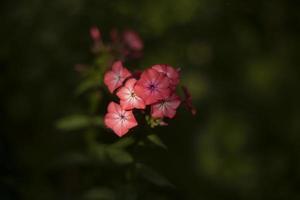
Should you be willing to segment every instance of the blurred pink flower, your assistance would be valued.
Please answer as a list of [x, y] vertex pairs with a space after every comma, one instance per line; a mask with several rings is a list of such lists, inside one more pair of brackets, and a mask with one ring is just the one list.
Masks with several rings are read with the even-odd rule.
[[112, 64], [112, 70], [106, 72], [104, 76], [104, 82], [105, 84], [108, 88], [111, 93], [113, 93], [115, 89], [119, 88], [123, 83], [125, 79], [131, 76], [131, 74], [129, 70], [124, 67], [123, 66], [121, 61], [117, 61]]
[[138, 33], [134, 31], [129, 29], [119, 33], [117, 29], [116, 30], [115, 28], [111, 30], [110, 35], [112, 45], [111, 46], [113, 51], [117, 52], [119, 55], [121, 59], [136, 59], [141, 57], [143, 53], [142, 51], [144, 47], [143, 41], [142, 40]]
[[90, 28], [90, 36], [93, 40], [95, 42], [99, 42], [101, 39], [101, 33], [98, 27], [96, 26], [94, 26]]
[[109, 128], [110, 128], [120, 137], [121, 137], [126, 134], [129, 130], [130, 129], [138, 125], [136, 120], [132, 112], [133, 111], [127, 111], [122, 109], [119, 104], [118, 104], [114, 102], [110, 102], [108, 106], [107, 113], [104, 118], [105, 125]]
[[142, 50], [144, 45], [142, 40], [138, 34], [138, 33], [132, 30], [125, 30], [122, 35], [123, 37], [123, 43], [131, 50], [136, 51], [140, 51]]

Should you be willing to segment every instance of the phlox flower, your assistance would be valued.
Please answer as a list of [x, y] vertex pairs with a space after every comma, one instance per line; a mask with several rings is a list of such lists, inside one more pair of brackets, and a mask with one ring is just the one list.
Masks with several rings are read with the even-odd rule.
[[152, 105], [151, 106], [151, 116], [155, 118], [161, 118], [165, 117], [172, 118], [175, 116], [177, 108], [178, 108], [181, 102], [180, 98], [175, 94], [172, 94], [171, 96], [164, 99]]
[[142, 50], [144, 45], [143, 46], [143, 42], [142, 40], [138, 34], [137, 32], [130, 30], [125, 30], [123, 33], [123, 41], [126, 46], [131, 50], [136, 51], [140, 51]]
[[112, 66], [112, 70], [109, 71], [105, 73], [104, 78], [104, 82], [105, 84], [108, 88], [111, 93], [113, 93], [115, 89], [119, 88], [123, 83], [125, 79], [131, 76], [131, 73], [124, 67], [123, 66], [121, 61], [115, 61]]
[[166, 64], [158, 64], [151, 67], [161, 73], [163, 73], [167, 78], [168, 76], [169, 82], [170, 80], [170, 84], [173, 88], [175, 87], [176, 89], [176, 87], [179, 82], [179, 69], [175, 69], [172, 67]]
[[94, 41], [95, 42], [99, 42], [101, 38], [101, 33], [98, 27], [96, 26], [94, 26], [90, 28], [90, 36]]
[[129, 110], [135, 108], [139, 109], [143, 109], [145, 108], [145, 104], [143, 100], [135, 93], [134, 87], [137, 81], [136, 79], [132, 78], [130, 79], [128, 79], [123, 87], [122, 87], [117, 91], [117, 95], [120, 99], [120, 104], [122, 108], [122, 109]]
[[129, 130], [130, 129], [136, 126], [137, 126], [137, 122], [132, 112], [133, 111], [127, 111], [123, 109], [122, 109], [120, 105], [114, 102], [110, 102], [108, 106], [107, 113], [104, 118], [105, 125], [110, 128], [120, 137], [121, 137], [126, 134]]
[[129, 29], [119, 33], [117, 29], [112, 29], [110, 35], [112, 43], [112, 45], [115, 49], [120, 55], [121, 56], [127, 59], [136, 59], [141, 57], [143, 53], [142, 52], [142, 51], [144, 47], [143, 41], [137, 32], [134, 31]]
[[137, 95], [143, 99], [146, 105], [149, 105], [155, 103], [159, 100], [163, 99], [168, 96], [170, 95], [169, 80], [161, 73], [151, 68], [146, 70], [142, 73], [140, 78], [137, 82], [135, 88], [134, 88]]

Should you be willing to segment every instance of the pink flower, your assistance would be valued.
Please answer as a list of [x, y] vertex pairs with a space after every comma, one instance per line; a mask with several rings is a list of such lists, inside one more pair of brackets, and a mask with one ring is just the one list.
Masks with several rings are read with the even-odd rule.
[[168, 96], [170, 95], [169, 82], [169, 81], [163, 74], [156, 71], [156, 70], [149, 68], [151, 69], [148, 69], [142, 73], [140, 78], [137, 82], [135, 87], [135, 91], [137, 95], [141, 97], [144, 101], [146, 105], [150, 104], [155, 103], [159, 100], [163, 99]]
[[132, 112], [133, 111], [127, 111], [122, 109], [119, 104], [118, 104], [114, 102], [110, 102], [108, 106], [107, 113], [104, 118], [105, 125], [110, 128], [120, 137], [121, 137], [126, 134], [129, 130], [130, 129], [136, 126], [137, 126], [137, 122]]
[[123, 41], [126, 46], [131, 50], [136, 51], [141, 51], [143, 48], [143, 42], [139, 35], [138, 36], [137, 32], [131, 30], [127, 30], [123, 32]]
[[101, 38], [101, 33], [97, 26], [94, 26], [90, 28], [90, 34], [91, 38], [95, 41], [93, 42], [99, 42], [99, 41]]
[[166, 64], [159, 64], [152, 66], [152, 68], [159, 72], [165, 74], [163, 75], [167, 76], [170, 82], [170, 85], [176, 88], [176, 87], [179, 82], [179, 69], [175, 69], [172, 67]]
[[159, 101], [159, 102], [152, 105], [151, 108], [151, 116], [155, 118], [161, 118], [165, 117], [172, 118], [175, 116], [176, 112], [176, 110], [179, 106], [181, 102], [179, 97], [175, 94], [174, 94], [169, 97]]
[[144, 101], [135, 93], [134, 89], [135, 83], [136, 85], [137, 80], [133, 78], [132, 78], [128, 80], [127, 80], [124, 86], [118, 90], [117, 95], [120, 99], [120, 104], [122, 108], [122, 109], [129, 110], [135, 108], [140, 109], [144, 109], [145, 107]]
[[193, 106], [192, 102], [192, 98], [190, 93], [187, 87], [186, 86], [182, 86], [182, 89], [184, 93], [185, 97], [184, 101], [183, 101], [186, 106], [188, 110], [190, 110], [193, 115], [195, 115], [197, 111], [195, 107]]
[[116, 89], [122, 85], [125, 79], [131, 76], [131, 73], [124, 67], [123, 66], [121, 61], [115, 61], [112, 66], [112, 70], [109, 71], [105, 73], [104, 78], [104, 82], [105, 84], [108, 88], [111, 93], [113, 93], [115, 89]]

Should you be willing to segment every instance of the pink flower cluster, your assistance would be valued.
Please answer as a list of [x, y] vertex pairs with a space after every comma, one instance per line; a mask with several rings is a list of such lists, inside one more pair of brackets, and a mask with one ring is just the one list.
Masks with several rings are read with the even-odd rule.
[[[121, 59], [127, 58], [128, 59], [132, 59], [141, 58], [144, 46], [144, 45], [142, 40], [138, 33], [132, 30], [128, 29], [123, 31], [119, 33], [120, 32], [116, 29], [112, 29], [110, 33], [110, 37], [111, 41], [110, 44], [106, 46], [107, 51], [108, 50], [117, 57]], [[93, 26], [90, 30], [90, 36], [93, 41], [93, 45], [92, 50], [95, 53], [97, 53], [105, 48], [102, 39], [101, 31], [100, 30], [97, 26]]]
[[[133, 109], [145, 110], [149, 105], [151, 117], [155, 119], [174, 118], [176, 114], [177, 109], [181, 103], [181, 99], [176, 93], [176, 88], [179, 83], [179, 74], [180, 70], [165, 64], [157, 64], [143, 71], [132, 74], [128, 69], [124, 67], [121, 61], [115, 61], [113, 64], [111, 69], [104, 74], [104, 82], [111, 93], [115, 93], [120, 99], [119, 103], [114, 102], [110, 102], [108, 106], [107, 113], [104, 118], [105, 125], [113, 130], [120, 137], [127, 133], [132, 128], [138, 125], [138, 124], [133, 113]], [[189, 95], [183, 102], [187, 101], [191, 104]], [[166, 124], [163, 121], [162, 124]]]

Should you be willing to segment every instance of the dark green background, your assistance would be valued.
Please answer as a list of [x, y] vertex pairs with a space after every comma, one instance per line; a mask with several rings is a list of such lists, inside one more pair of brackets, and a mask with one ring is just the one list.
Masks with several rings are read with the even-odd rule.
[[[300, 7], [296, 0], [267, 1], [255, 0], [251, 1], [193, 0], [147, 0], [143, 1], [127, 0], [106, 1], [102, 0], [53, 0], [49, 1], [35, 0], [9, 0], [0, 2], [0, 85], [1, 91], [0, 192], [0, 200], [13, 199], [39, 200], [58, 199], [80, 199], [78, 195], [86, 189], [82, 184], [88, 185], [85, 176], [86, 172], [71, 165], [63, 169], [53, 167], [53, 162], [62, 155], [82, 147], [80, 134], [63, 133], [55, 129], [55, 121], [64, 115], [82, 110], [84, 103], [74, 95], [74, 89], [80, 79], [73, 69], [74, 64], [91, 62], [93, 56], [88, 52], [92, 44], [88, 34], [90, 25], [98, 25], [101, 29], [105, 41], [109, 41], [109, 31], [115, 27], [120, 29], [131, 28], [140, 33], [145, 42], [145, 53], [139, 64], [142, 68], [157, 63], [167, 63], [182, 68], [182, 82], [190, 88], [198, 112], [195, 118], [182, 109], [170, 126], [156, 129], [168, 147], [168, 151], [154, 150], [141, 153], [152, 166], [176, 185], [176, 189], [164, 191], [162, 196], [151, 199], [300, 199], [299, 187], [300, 183], [300, 128], [299, 61]], [[107, 179], [115, 178], [116, 174], [111, 174]]]

